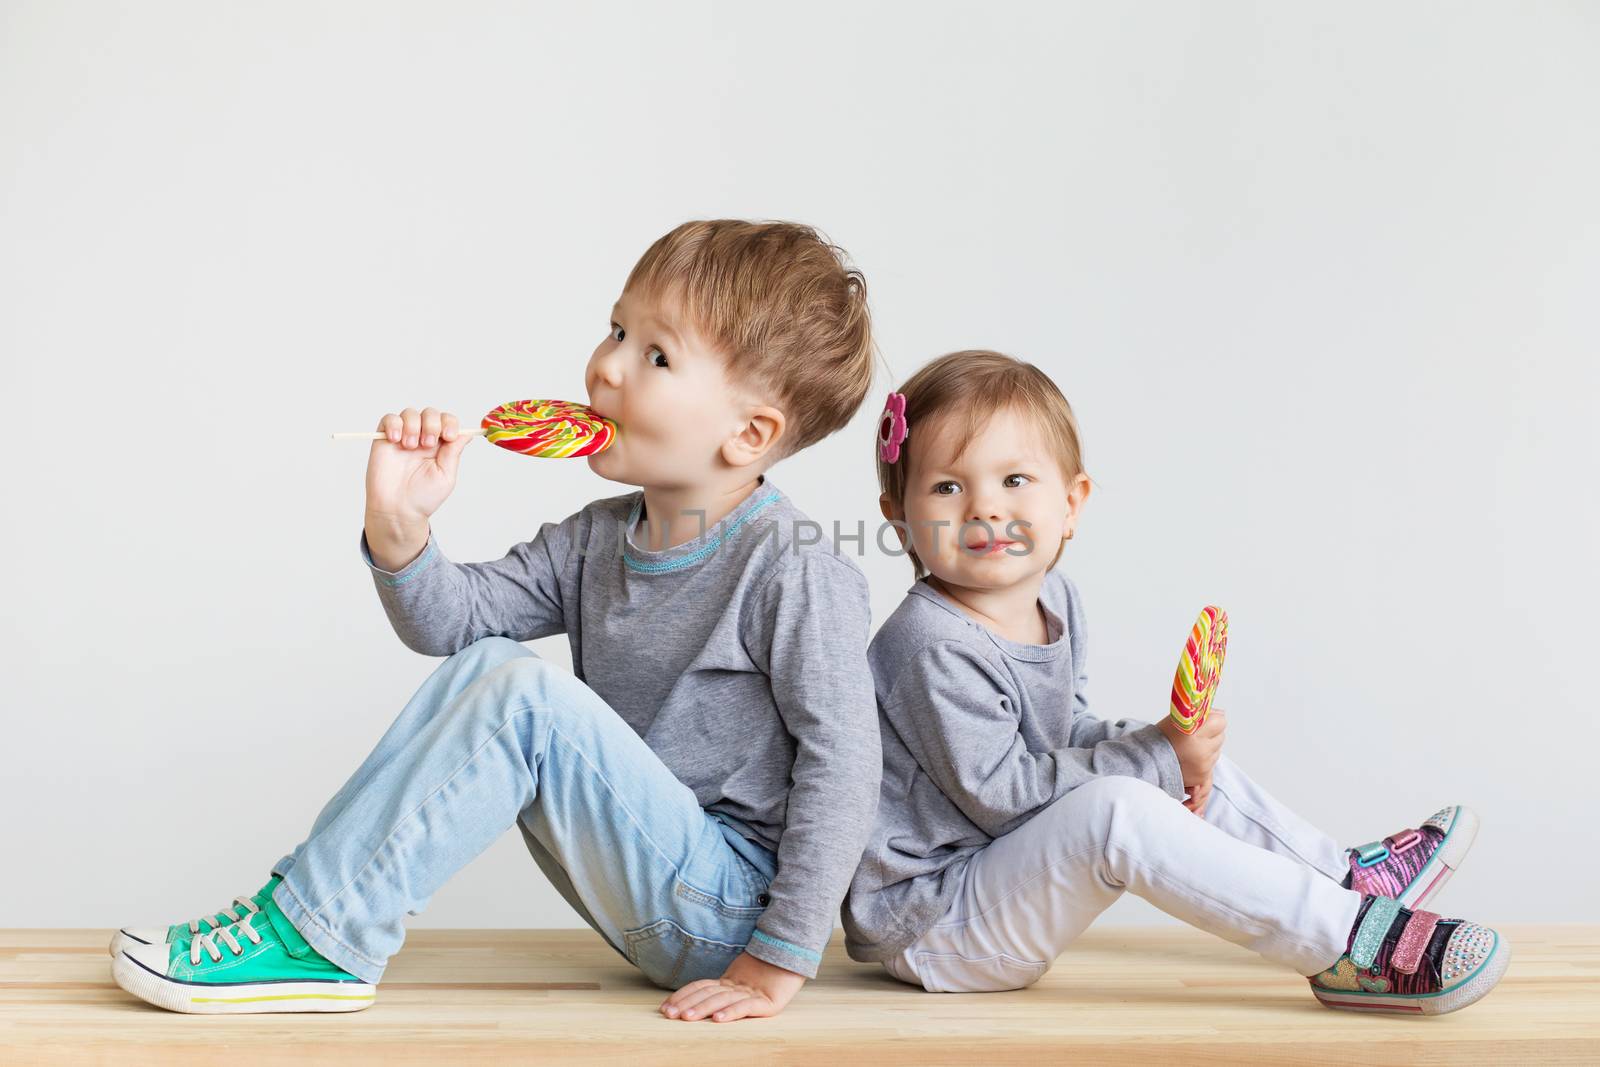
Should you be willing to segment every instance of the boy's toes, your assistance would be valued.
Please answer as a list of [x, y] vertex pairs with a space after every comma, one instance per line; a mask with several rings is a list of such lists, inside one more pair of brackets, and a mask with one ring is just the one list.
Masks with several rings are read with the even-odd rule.
[[125, 927], [118, 930], [111, 940], [109, 948], [110, 955], [115, 957], [126, 947], [165, 943], [168, 930], [143, 927]]

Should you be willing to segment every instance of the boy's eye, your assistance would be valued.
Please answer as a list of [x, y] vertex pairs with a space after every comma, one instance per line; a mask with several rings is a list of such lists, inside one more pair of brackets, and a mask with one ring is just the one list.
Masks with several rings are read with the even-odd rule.
[[666, 354], [659, 349], [653, 347], [647, 350], [647, 358], [653, 366], [664, 368], [668, 367], [668, 360]]
[[[959, 486], [955, 481], [945, 481], [936, 484], [933, 488], [935, 495], [953, 495], [961, 490]], [[954, 492], [944, 492], [944, 487], [950, 487]]]
[[611, 323], [611, 336], [613, 340], [620, 342], [624, 340], [626, 335], [624, 328], [615, 323]]
[[1020, 485], [1012, 485], [1011, 479], [1022, 479], [1026, 481], [1031, 481], [1030, 477], [1026, 475], [1018, 473], [1014, 473], [1006, 477], [1002, 482], [1008, 487], [1020, 487]]

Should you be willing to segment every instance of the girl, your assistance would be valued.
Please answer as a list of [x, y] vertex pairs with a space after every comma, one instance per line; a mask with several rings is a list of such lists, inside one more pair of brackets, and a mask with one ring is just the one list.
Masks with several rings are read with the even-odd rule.
[[1052, 381], [1035, 367], [993, 351], [962, 351], [934, 360], [892, 395], [880, 424], [878, 462], [882, 510], [910, 554], [918, 579], [869, 647], [882, 728], [884, 771], [877, 824], [843, 909], [847, 951], [857, 961], [879, 961], [895, 978], [937, 992], [1006, 990], [1030, 986], [1095, 918], [1128, 889], [1179, 918], [1308, 976], [1312, 993], [1329, 1007], [1428, 1015], [1455, 1011], [1487, 995], [1508, 966], [1509, 946], [1494, 930], [1420, 909], [1460, 863], [1476, 832], [1476, 818], [1463, 806], [1448, 806], [1417, 827], [1348, 851], [1284, 807], [1220, 753], [1227, 715], [1217, 708], [1195, 735], [1130, 719], [1106, 722], [1086, 710], [1085, 619], [1077, 587], [1054, 566], [1075, 529], [1090, 490], [1071, 407]]

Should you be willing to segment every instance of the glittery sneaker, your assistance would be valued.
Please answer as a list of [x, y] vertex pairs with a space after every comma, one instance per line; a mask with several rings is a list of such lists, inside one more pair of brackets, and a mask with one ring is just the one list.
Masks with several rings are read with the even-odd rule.
[[346, 972], [309, 946], [268, 894], [261, 909], [234, 923], [188, 940], [125, 947], [112, 962], [112, 977], [121, 988], [148, 1003], [176, 1012], [204, 1014], [234, 1014], [276, 1012], [351, 1012], [373, 1005], [377, 987]]
[[208, 916], [163, 927], [128, 926], [119, 929], [110, 941], [109, 954], [115, 959], [124, 948], [140, 945], [163, 944], [192, 940], [203, 933], [209, 933], [260, 911], [264, 905], [266, 896], [270, 894], [280, 880], [275, 875], [256, 895], [236, 897], [230, 906]]
[[1420, 908], [1433, 898], [1459, 866], [1475, 839], [1479, 823], [1473, 810], [1458, 804], [1437, 811], [1416, 829], [1407, 829], [1385, 838], [1347, 850], [1350, 869], [1342, 884], [1361, 893], [1395, 898], [1405, 908]]
[[1511, 958], [1509, 943], [1493, 929], [1457, 919], [1443, 919], [1433, 912], [1408, 910], [1389, 897], [1365, 895], [1351, 932], [1345, 953], [1331, 968], [1307, 977], [1316, 998], [1329, 1008], [1403, 1015], [1439, 1015], [1462, 1009], [1487, 995], [1504, 974]]

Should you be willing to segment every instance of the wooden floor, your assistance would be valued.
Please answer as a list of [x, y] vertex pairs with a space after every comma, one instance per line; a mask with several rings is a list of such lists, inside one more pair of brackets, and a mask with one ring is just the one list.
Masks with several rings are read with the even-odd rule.
[[929, 994], [898, 983], [877, 967], [849, 962], [836, 935], [819, 980], [810, 984], [781, 1017], [725, 1024], [666, 1020], [654, 1010], [663, 997], [589, 931], [415, 931], [390, 967], [373, 1008], [347, 1015], [184, 1016], [149, 1007], [113, 985], [106, 948], [109, 930], [0, 930], [0, 1063], [308, 1064], [521, 1063], [550, 1060], [702, 1064], [769, 1062], [866, 1063], [1005, 1062], [1288, 1063], [1461, 1064], [1600, 1063], [1600, 926], [1507, 926], [1514, 953], [1509, 973], [1489, 998], [1461, 1012], [1436, 1019], [1373, 1017], [1324, 1009], [1312, 998], [1303, 979], [1264, 963], [1251, 953], [1188, 928], [1093, 928], [1031, 989], [997, 994]]

